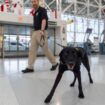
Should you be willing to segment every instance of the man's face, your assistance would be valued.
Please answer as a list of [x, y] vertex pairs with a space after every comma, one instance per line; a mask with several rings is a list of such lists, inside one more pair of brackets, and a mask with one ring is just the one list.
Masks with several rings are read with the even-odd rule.
[[39, 0], [32, 0], [32, 7], [36, 9], [39, 5]]

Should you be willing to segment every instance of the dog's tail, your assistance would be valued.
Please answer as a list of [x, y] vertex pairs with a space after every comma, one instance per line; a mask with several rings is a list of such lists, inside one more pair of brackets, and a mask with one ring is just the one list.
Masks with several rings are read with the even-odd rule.
[[68, 46], [64, 46], [58, 43], [55, 43], [58, 45], [62, 47], [63, 48], [64, 48]]

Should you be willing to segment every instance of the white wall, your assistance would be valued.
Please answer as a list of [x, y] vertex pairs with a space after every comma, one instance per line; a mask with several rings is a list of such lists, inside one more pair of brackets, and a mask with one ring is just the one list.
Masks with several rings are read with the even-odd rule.
[[[0, 16], [0, 23], [4, 23], [9, 24], [7, 23], [16, 24], [28, 24], [32, 25], [33, 19], [33, 17], [31, 16], [21, 16], [21, 17], [18, 15], [11, 13], [2, 13], [1, 11]], [[21, 19], [20, 20], [20, 18], [21, 18]]]

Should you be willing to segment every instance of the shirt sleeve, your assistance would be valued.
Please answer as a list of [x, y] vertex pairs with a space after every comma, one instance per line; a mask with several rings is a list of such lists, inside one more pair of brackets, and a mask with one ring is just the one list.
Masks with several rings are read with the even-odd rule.
[[46, 9], [42, 9], [41, 18], [41, 19], [45, 19], [48, 20], [47, 12]]

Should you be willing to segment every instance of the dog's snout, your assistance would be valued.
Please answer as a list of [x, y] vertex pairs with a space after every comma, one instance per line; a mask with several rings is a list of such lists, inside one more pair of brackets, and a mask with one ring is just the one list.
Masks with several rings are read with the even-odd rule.
[[67, 63], [72, 64], [75, 63], [73, 62], [75, 61], [71, 61]]

